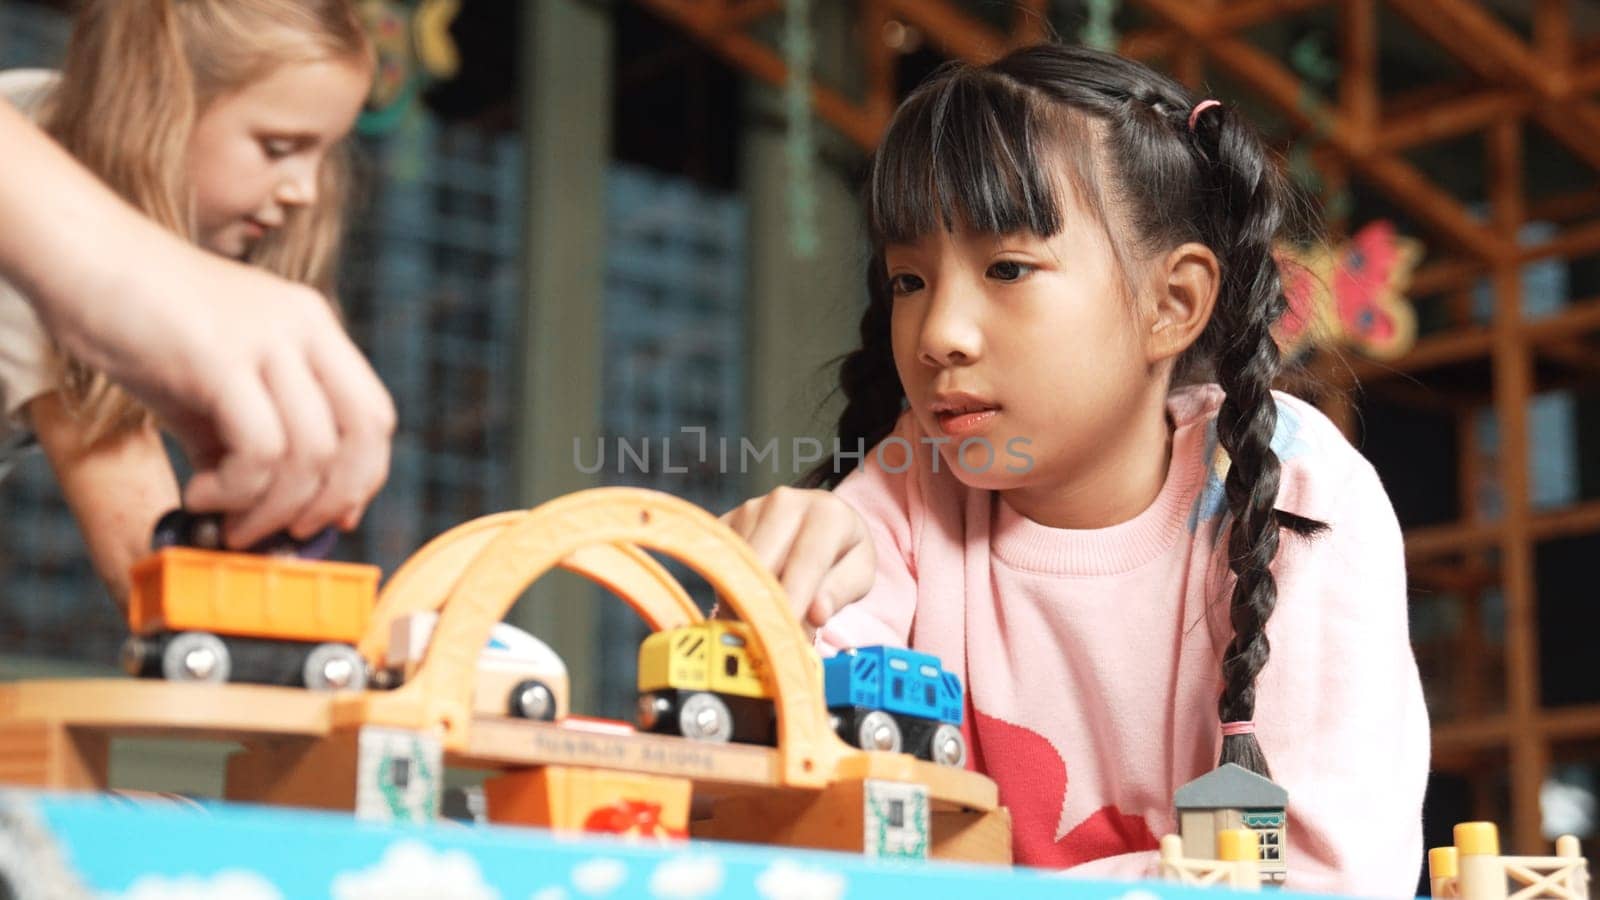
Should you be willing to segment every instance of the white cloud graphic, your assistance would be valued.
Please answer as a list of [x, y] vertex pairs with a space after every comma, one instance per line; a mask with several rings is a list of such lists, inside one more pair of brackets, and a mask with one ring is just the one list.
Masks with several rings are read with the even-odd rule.
[[602, 896], [616, 890], [627, 878], [627, 867], [621, 860], [606, 858], [596, 858], [580, 864], [574, 867], [571, 874], [573, 885], [582, 893], [588, 896]]
[[187, 874], [172, 876], [151, 874], [141, 876], [132, 883], [126, 892], [118, 896], [118, 900], [211, 900], [218, 897], [226, 897], [232, 900], [283, 900], [283, 893], [259, 873], [243, 870], [223, 870], [210, 875]]
[[456, 900], [498, 900], [499, 893], [484, 881], [477, 862], [462, 850], [439, 851], [417, 840], [407, 839], [391, 844], [377, 863], [365, 869], [339, 873], [332, 882], [331, 895], [337, 900], [429, 900], [440, 897], [450, 897]]
[[568, 895], [564, 887], [558, 886], [542, 888], [531, 895], [530, 900], [567, 900]]
[[723, 879], [722, 863], [714, 857], [706, 856], [684, 855], [669, 859], [659, 864], [651, 876], [650, 889], [653, 896], [667, 898], [697, 898], [712, 894], [720, 889]]
[[804, 866], [780, 859], [757, 876], [756, 887], [758, 893], [769, 900], [835, 900], [844, 896], [846, 885], [845, 876], [825, 869]]

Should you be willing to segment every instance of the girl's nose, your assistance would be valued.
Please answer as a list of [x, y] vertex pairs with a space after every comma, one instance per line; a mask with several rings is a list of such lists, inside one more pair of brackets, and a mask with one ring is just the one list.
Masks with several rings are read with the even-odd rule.
[[919, 352], [920, 359], [926, 364], [937, 367], [968, 364], [976, 360], [982, 352], [982, 335], [981, 330], [971, 311], [955, 290], [941, 290], [933, 297], [922, 325]]
[[317, 194], [315, 169], [306, 169], [292, 174], [281, 181], [275, 193], [275, 201], [286, 206], [307, 206], [315, 202]]

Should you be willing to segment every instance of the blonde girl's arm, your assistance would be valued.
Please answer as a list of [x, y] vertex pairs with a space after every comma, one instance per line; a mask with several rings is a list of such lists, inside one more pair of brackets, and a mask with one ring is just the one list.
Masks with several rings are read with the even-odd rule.
[[94, 565], [120, 609], [126, 607], [131, 565], [149, 552], [151, 532], [159, 515], [179, 505], [179, 488], [157, 428], [151, 423], [107, 437], [88, 447], [83, 446], [81, 427], [65, 406], [61, 393], [53, 391], [32, 400], [26, 409], [37, 438], [53, 468], [65, 498], [76, 519]]

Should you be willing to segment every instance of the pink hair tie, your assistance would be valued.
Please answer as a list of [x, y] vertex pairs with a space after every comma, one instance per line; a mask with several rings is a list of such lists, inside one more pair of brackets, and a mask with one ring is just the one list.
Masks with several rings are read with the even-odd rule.
[[1232, 736], [1248, 734], [1253, 734], [1255, 730], [1255, 723], [1251, 720], [1244, 721], [1224, 722], [1221, 727], [1223, 736]]
[[1198, 118], [1204, 111], [1210, 108], [1222, 106], [1221, 102], [1215, 99], [1207, 99], [1195, 105], [1188, 118], [1188, 128], [1192, 133], [1195, 129]]

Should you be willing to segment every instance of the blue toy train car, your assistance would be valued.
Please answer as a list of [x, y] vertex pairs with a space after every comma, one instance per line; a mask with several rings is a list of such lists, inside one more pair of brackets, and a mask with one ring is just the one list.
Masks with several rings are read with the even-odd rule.
[[835, 730], [846, 742], [865, 750], [908, 753], [944, 765], [964, 767], [967, 754], [961, 728], [964, 700], [960, 678], [944, 670], [936, 657], [910, 650], [883, 646], [850, 649], [824, 660], [824, 696]]

